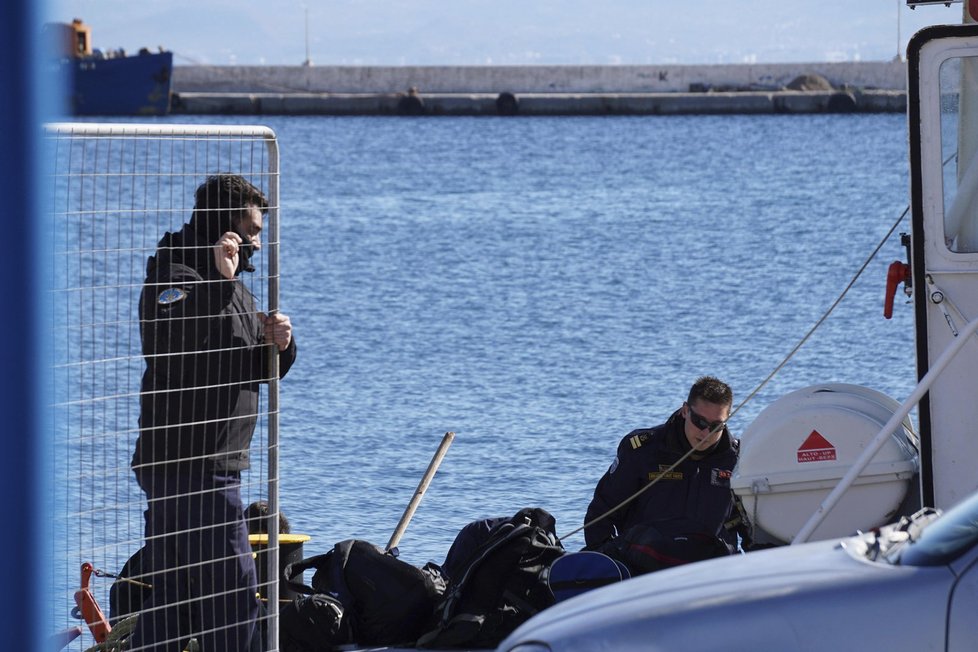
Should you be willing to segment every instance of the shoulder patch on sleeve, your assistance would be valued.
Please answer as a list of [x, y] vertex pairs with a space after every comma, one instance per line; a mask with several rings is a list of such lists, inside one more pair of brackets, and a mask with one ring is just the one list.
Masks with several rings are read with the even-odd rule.
[[614, 460], [610, 466], [608, 470], [609, 475], [614, 473], [618, 467], [619, 463], [619, 458], [616, 456]]
[[159, 305], [169, 305], [186, 299], [189, 295], [188, 291], [178, 288], [172, 287], [163, 290], [158, 296], [157, 301]]

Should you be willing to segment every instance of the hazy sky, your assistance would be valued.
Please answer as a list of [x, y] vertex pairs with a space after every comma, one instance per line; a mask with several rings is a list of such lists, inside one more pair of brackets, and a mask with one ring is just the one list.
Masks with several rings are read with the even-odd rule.
[[440, 65], [523, 64], [643, 64], [887, 60], [904, 51], [910, 35], [927, 24], [960, 22], [961, 4], [907, 8], [901, 0], [305, 0], [49, 0], [46, 19], [66, 21], [79, 17], [92, 27], [94, 46], [105, 49], [165, 46], [176, 54], [176, 64], [300, 64], [308, 53], [314, 64]]

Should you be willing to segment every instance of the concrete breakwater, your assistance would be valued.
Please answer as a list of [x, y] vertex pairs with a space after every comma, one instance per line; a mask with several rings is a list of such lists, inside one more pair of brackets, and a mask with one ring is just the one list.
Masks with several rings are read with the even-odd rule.
[[422, 95], [400, 94], [332, 94], [190, 93], [174, 96], [172, 113], [226, 115], [507, 115], [641, 115], [811, 113], [905, 112], [906, 98], [902, 91], [786, 91], [779, 92], [663, 93], [633, 94], [588, 93], [584, 94], [440, 94]]
[[[736, 113], [891, 112], [905, 111], [905, 64], [895, 61], [797, 64], [756, 64], [685, 66], [403, 66], [373, 67], [333, 66], [288, 67], [181, 66], [175, 67], [173, 113], [228, 114], [416, 115], [518, 115]], [[798, 78], [816, 79], [822, 83], [794, 90]]]

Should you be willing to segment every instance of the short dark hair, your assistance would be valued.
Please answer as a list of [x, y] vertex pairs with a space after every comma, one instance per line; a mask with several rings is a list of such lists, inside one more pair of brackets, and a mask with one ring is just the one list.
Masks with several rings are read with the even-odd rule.
[[[246, 509], [244, 514], [249, 534], [267, 534], [268, 530], [267, 525], [269, 514], [268, 503], [264, 500], [259, 500], [250, 504]], [[279, 534], [290, 534], [290, 525], [284, 513], [280, 511], [278, 515], [279, 517]]]
[[691, 388], [688, 395], [687, 403], [691, 404], [698, 399], [718, 405], [731, 406], [733, 402], [733, 394], [732, 389], [728, 385], [717, 378], [712, 376], [703, 376], [698, 378]]
[[197, 232], [202, 235], [211, 243], [216, 242], [224, 233], [233, 229], [233, 220], [241, 214], [243, 209], [249, 206], [257, 206], [264, 214], [268, 209], [268, 202], [261, 190], [239, 175], [223, 173], [210, 176], [195, 190], [195, 202], [191, 223]]

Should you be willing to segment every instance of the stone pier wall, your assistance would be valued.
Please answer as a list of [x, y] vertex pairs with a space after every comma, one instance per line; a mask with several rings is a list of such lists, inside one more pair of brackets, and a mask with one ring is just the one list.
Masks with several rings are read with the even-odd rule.
[[177, 93], [307, 93], [374, 94], [403, 92], [414, 86], [423, 94], [468, 93], [655, 93], [684, 92], [703, 90], [779, 90], [801, 74], [823, 75], [835, 88], [874, 89], [904, 91], [906, 84], [906, 66], [902, 61], [885, 62], [801, 63], [780, 64], [592, 66], [176, 66], [173, 75], [173, 90]]

